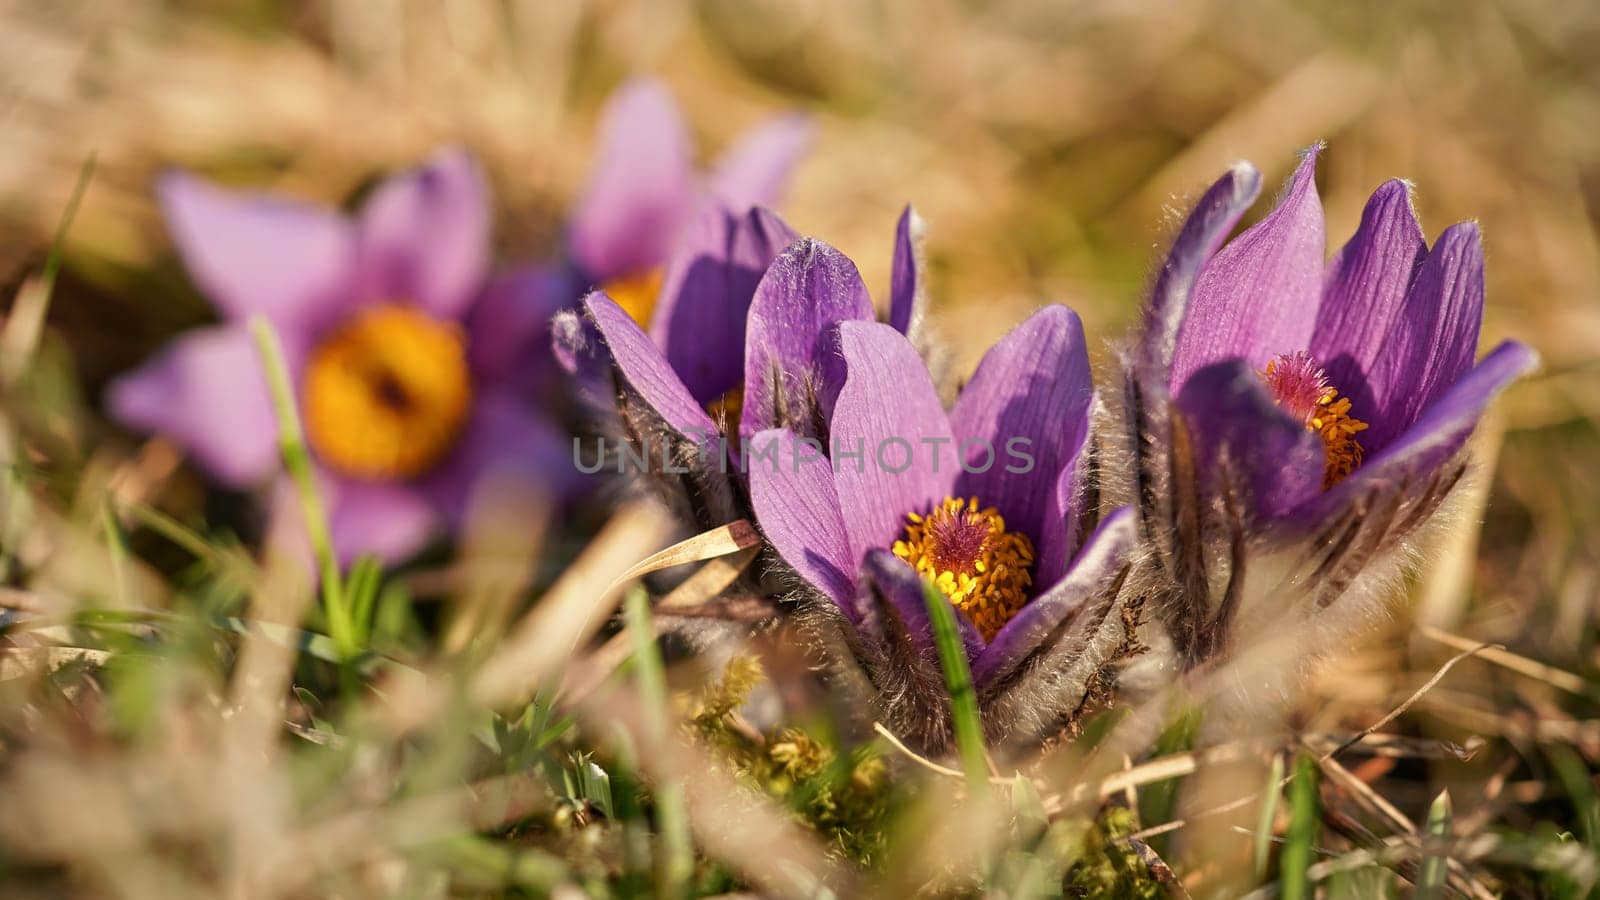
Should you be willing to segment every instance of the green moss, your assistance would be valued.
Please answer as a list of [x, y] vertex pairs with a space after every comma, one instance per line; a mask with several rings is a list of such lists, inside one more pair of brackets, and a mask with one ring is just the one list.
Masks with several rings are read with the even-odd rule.
[[733, 771], [793, 812], [797, 820], [821, 835], [838, 854], [866, 865], [880, 858], [885, 845], [887, 817], [893, 792], [885, 762], [871, 748], [844, 755], [802, 729], [790, 727], [759, 736], [740, 724], [734, 715], [763, 677], [759, 664], [751, 657], [732, 659], [722, 676], [690, 699], [690, 726], [700, 740], [717, 750]]
[[1129, 810], [1114, 806], [1106, 810], [1099, 819], [1090, 824], [1063, 822], [1052, 827], [1048, 840], [1056, 841], [1063, 857], [1072, 861], [1066, 873], [1063, 888], [1066, 897], [1159, 898], [1165, 894], [1149, 870], [1123, 839], [1137, 831], [1135, 818]]

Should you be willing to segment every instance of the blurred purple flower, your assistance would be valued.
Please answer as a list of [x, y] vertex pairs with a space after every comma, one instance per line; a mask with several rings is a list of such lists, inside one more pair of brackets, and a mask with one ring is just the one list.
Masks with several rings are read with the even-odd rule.
[[515, 346], [545, 326], [522, 305], [501, 299], [527, 290], [528, 273], [499, 278], [489, 276], [490, 197], [477, 164], [463, 151], [451, 150], [378, 186], [353, 220], [320, 207], [269, 196], [230, 193], [188, 174], [170, 174], [158, 185], [162, 205], [184, 267], [221, 313], [222, 323], [180, 337], [149, 362], [110, 385], [107, 406], [126, 425], [170, 436], [221, 482], [235, 488], [255, 487], [279, 472], [276, 423], [263, 373], [245, 322], [257, 314], [269, 319], [282, 338], [311, 447], [326, 492], [333, 542], [343, 562], [368, 552], [391, 562], [409, 556], [439, 531], [460, 524], [474, 485], [491, 472], [512, 474], [560, 491], [572, 472], [561, 434], [531, 406]]
[[[827, 640], [836, 669], [864, 694], [878, 716], [923, 747], [940, 748], [949, 740], [947, 702], [922, 591], [924, 578], [933, 580], [957, 608], [987, 730], [993, 738], [1037, 736], [1059, 726], [1079, 705], [1089, 676], [1107, 661], [1104, 625], [1134, 540], [1133, 516], [1123, 508], [1099, 523], [1090, 448], [1090, 419], [1095, 400], [1080, 321], [1068, 308], [1052, 305], [1031, 317], [991, 348], [949, 412], [944, 411], [922, 358], [903, 334], [886, 324], [844, 320], [835, 330], [844, 372], [823, 444], [790, 427], [769, 428], [751, 437], [750, 494], [758, 525], [773, 548], [798, 576]], [[775, 446], [774, 459], [761, 459], [759, 450]]]
[[[1331, 603], [1370, 562], [1386, 556], [1435, 509], [1464, 471], [1461, 449], [1491, 398], [1538, 363], [1531, 348], [1505, 341], [1475, 365], [1484, 300], [1483, 259], [1478, 229], [1472, 222], [1453, 225], [1428, 248], [1403, 181], [1389, 181], [1372, 194], [1354, 238], [1326, 264], [1324, 220], [1314, 181], [1318, 147], [1307, 151], [1274, 211], [1223, 246], [1227, 234], [1258, 194], [1261, 177], [1242, 162], [1207, 191], [1183, 227], [1158, 277], [1125, 383], [1141, 523], [1159, 568], [1180, 600], [1167, 604], [1180, 651], [1193, 663], [1217, 651], [1236, 608], [1252, 543], [1309, 548], [1303, 570], [1318, 604]], [[1222, 601], [1210, 604], [1206, 540], [1217, 535], [1230, 546]]]
[[649, 324], [666, 262], [705, 204], [714, 201], [734, 210], [775, 203], [791, 172], [811, 143], [813, 128], [809, 117], [797, 113], [781, 116], [740, 138], [703, 177], [695, 167], [692, 137], [669, 91], [657, 81], [640, 77], [616, 90], [603, 112], [595, 170], [569, 224], [568, 248], [580, 284], [600, 285], [642, 324]]

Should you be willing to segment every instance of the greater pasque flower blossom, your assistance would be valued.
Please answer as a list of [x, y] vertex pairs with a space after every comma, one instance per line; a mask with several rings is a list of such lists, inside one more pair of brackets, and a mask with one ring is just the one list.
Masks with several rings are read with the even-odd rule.
[[476, 163], [464, 151], [450, 150], [377, 186], [354, 217], [281, 197], [230, 192], [187, 173], [169, 174], [159, 184], [160, 201], [180, 257], [190, 276], [216, 307], [222, 323], [180, 336], [141, 367], [117, 379], [108, 389], [108, 410], [123, 424], [173, 438], [220, 483], [242, 489], [259, 486], [279, 472], [278, 429], [263, 370], [245, 323], [255, 315], [269, 319], [281, 338], [327, 504], [333, 545], [342, 561], [367, 553], [390, 561], [402, 559], [463, 518], [474, 486], [492, 472], [529, 480], [556, 494], [571, 482], [562, 434], [531, 404], [515, 337], [539, 325], [509, 306], [486, 301], [523, 288], [489, 272], [490, 207], [487, 187]]
[[[621, 439], [631, 446], [648, 473], [695, 525], [712, 528], [749, 515], [737, 459], [740, 441], [763, 429], [782, 425], [807, 436], [826, 436], [830, 372], [837, 368], [836, 353], [826, 340], [831, 327], [844, 320], [874, 321], [874, 305], [853, 261], [818, 239], [800, 238], [775, 214], [760, 206], [736, 212], [718, 203], [702, 208], [668, 267], [648, 333], [626, 309], [601, 290], [584, 299], [585, 321], [570, 315], [557, 321], [557, 339], [570, 358], [594, 360], [616, 379]], [[915, 241], [919, 226], [909, 206], [897, 226], [890, 297], [885, 316], [904, 330], [920, 320], [921, 302]]]
[[922, 589], [926, 578], [955, 605], [988, 734], [994, 740], [1035, 738], [1063, 726], [1082, 703], [1089, 684], [1119, 642], [1121, 622], [1108, 620], [1135, 536], [1130, 510], [1120, 509], [1099, 522], [1089, 423], [1095, 400], [1079, 319], [1067, 308], [1053, 305], [1032, 316], [990, 350], [947, 413], [924, 363], [911, 341], [890, 325], [849, 319], [832, 329], [841, 369], [824, 440], [783, 423], [750, 436], [749, 489], [758, 527], [794, 577], [790, 579], [840, 683], [857, 691], [871, 713], [917, 746], [937, 751], [949, 741], [949, 707]]
[[1509, 340], [1475, 363], [1484, 301], [1483, 254], [1477, 225], [1453, 224], [1429, 248], [1413, 211], [1408, 184], [1391, 180], [1372, 194], [1353, 239], [1325, 262], [1325, 226], [1314, 179], [1318, 147], [1307, 151], [1272, 213], [1225, 244], [1226, 236], [1259, 192], [1260, 174], [1242, 162], [1211, 187], [1184, 224], [1156, 280], [1141, 335], [1127, 357], [1124, 411], [1143, 536], [1150, 549], [1151, 592], [1181, 659], [1193, 666], [1224, 649], [1239, 615], [1282, 625], [1284, 616], [1309, 616], [1339, 600], [1358, 580], [1368, 586], [1341, 604], [1360, 613], [1385, 596], [1409, 537], [1428, 521], [1466, 469], [1462, 447], [1492, 397], [1538, 362], [1532, 349]]

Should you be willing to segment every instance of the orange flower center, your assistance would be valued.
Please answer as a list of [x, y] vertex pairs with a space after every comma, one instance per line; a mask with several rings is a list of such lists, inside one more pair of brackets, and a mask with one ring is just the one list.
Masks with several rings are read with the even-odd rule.
[[602, 285], [602, 290], [642, 327], [648, 327], [656, 305], [663, 282], [663, 272], [661, 268], [654, 268], [613, 278]]
[[1366, 423], [1350, 416], [1351, 400], [1340, 396], [1337, 389], [1328, 383], [1325, 372], [1308, 353], [1298, 351], [1273, 357], [1261, 373], [1277, 405], [1322, 438], [1325, 451], [1323, 489], [1327, 490], [1340, 482], [1361, 464], [1364, 450], [1355, 435], [1369, 427]]
[[471, 407], [472, 389], [463, 331], [456, 323], [439, 321], [416, 309], [398, 305], [386, 305], [362, 312], [319, 344], [309, 357], [302, 388], [308, 440], [321, 459], [331, 467], [355, 478], [390, 479], [416, 476], [433, 467], [456, 444]]
[[988, 642], [1027, 602], [1035, 551], [1027, 535], [1007, 531], [1004, 520], [994, 507], [980, 509], [976, 497], [967, 499], [947, 498], [926, 515], [909, 514], [903, 539], [895, 542], [890, 550], [924, 576], [931, 578], [953, 605], [965, 613]]

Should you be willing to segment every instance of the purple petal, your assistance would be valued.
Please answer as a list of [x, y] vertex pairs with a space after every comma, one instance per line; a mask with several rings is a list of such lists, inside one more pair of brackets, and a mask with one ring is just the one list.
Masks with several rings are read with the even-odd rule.
[[719, 160], [710, 179], [709, 188], [714, 195], [734, 208], [756, 205], [771, 205], [779, 200], [793, 170], [812, 144], [815, 129], [810, 117], [799, 113], [779, 117], [745, 134]]
[[1320, 495], [1326, 454], [1321, 438], [1282, 412], [1273, 401], [1260, 374], [1241, 358], [1212, 364], [1191, 376], [1176, 402], [1192, 438], [1198, 477], [1206, 494], [1216, 497], [1230, 490], [1243, 494], [1254, 517], [1269, 520], [1283, 517]]
[[1476, 353], [1484, 302], [1484, 268], [1480, 236], [1474, 223], [1460, 223], [1443, 232], [1418, 272], [1397, 319], [1368, 376], [1373, 383], [1394, 385], [1386, 403], [1372, 414], [1362, 442], [1369, 452], [1381, 450], [1411, 424], [1471, 367]]
[[860, 559], [869, 549], [888, 547], [903, 532], [908, 512], [925, 513], [950, 494], [959, 470], [950, 426], [921, 357], [905, 337], [891, 327], [873, 322], [844, 322], [838, 327], [839, 345], [843, 355], [845, 375], [830, 424], [835, 483], [853, 555]]
[[753, 296], [764, 273], [781, 250], [794, 242], [798, 237], [776, 214], [758, 206], [738, 215], [716, 203], [706, 203], [695, 218], [669, 264], [651, 330], [668, 361], [701, 405], [710, 404], [743, 382], [746, 323]]
[[313, 328], [325, 321], [332, 308], [354, 300], [356, 246], [353, 228], [340, 216], [325, 208], [258, 194], [233, 194], [188, 174], [174, 173], [162, 178], [157, 189], [169, 230], [189, 275], [226, 318], [242, 321], [255, 314], [263, 314], [281, 327]]
[[1247, 162], [1239, 162], [1210, 187], [1193, 209], [1173, 243], [1151, 293], [1141, 338], [1141, 355], [1144, 366], [1165, 372], [1171, 365], [1177, 337], [1192, 298], [1197, 276], [1219, 248], [1238, 220], [1255, 200], [1260, 190], [1261, 174]]
[[956, 484], [959, 496], [978, 496], [980, 504], [997, 506], [1010, 528], [1028, 535], [1039, 549], [1040, 582], [1059, 577], [1073, 548], [1066, 546], [1066, 522], [1076, 518], [1074, 510], [1062, 506], [1056, 489], [1058, 477], [1074, 462], [1087, 437], [1093, 389], [1081, 323], [1075, 312], [1056, 304], [1040, 310], [1001, 339], [985, 355], [950, 413], [950, 423], [966, 466]]
[[[863, 567], [864, 587], [877, 593], [893, 611], [919, 651], [925, 654], [937, 654], [935, 640], [924, 594], [924, 580], [905, 562], [882, 548], [868, 551]], [[965, 613], [957, 609], [956, 620], [969, 661], [979, 658], [985, 648], [982, 637]]]
[[827, 386], [836, 368], [828, 334], [830, 326], [843, 321], [873, 321], [872, 302], [854, 264], [836, 249], [808, 237], [794, 243], [775, 260], [757, 286], [749, 313], [744, 356], [744, 405], [739, 429], [743, 436], [771, 427], [785, 426], [805, 435], [822, 434], [818, 417], [826, 415]]
[[476, 399], [471, 417], [455, 449], [425, 480], [426, 489], [453, 528], [461, 527], [475, 492], [491, 481], [500, 485], [499, 478], [516, 478], [546, 492], [553, 500], [569, 495], [583, 480], [573, 461], [567, 436], [512, 392], [502, 388]]
[[169, 344], [156, 357], [139, 368], [118, 378], [108, 387], [107, 404], [111, 416], [122, 423], [138, 429], [162, 434], [180, 443], [204, 469], [226, 485], [242, 488], [259, 482], [278, 467], [277, 426], [267, 386], [253, 340], [244, 324], [229, 324], [192, 331]]
[[713, 421], [688, 390], [654, 344], [627, 312], [598, 290], [584, 300], [585, 308], [602, 338], [611, 360], [629, 387], [671, 427], [688, 437], [704, 441], [720, 433]]
[[[834, 485], [831, 468], [819, 445], [805, 445], [800, 437], [784, 429], [767, 429], [745, 442], [753, 457], [748, 470], [751, 503], [757, 523], [769, 543], [796, 572], [838, 604], [851, 620], [859, 625], [861, 617], [855, 605], [855, 587], [851, 574], [856, 570]], [[772, 454], [764, 459], [753, 458], [764, 452]]]
[[695, 194], [691, 138], [670, 93], [656, 81], [637, 79], [618, 89], [608, 102], [602, 116], [595, 169], [586, 192], [573, 215], [568, 238], [572, 257], [589, 277], [599, 282], [652, 269], [666, 262], [678, 232], [690, 210]]
[[1539, 354], [1520, 342], [1506, 341], [1497, 347], [1426, 409], [1415, 423], [1379, 452], [1372, 454], [1360, 468], [1326, 494], [1318, 509], [1337, 508], [1352, 496], [1374, 486], [1396, 485], [1408, 480], [1416, 482], [1459, 450], [1477, 424], [1489, 402], [1512, 382], [1536, 369], [1539, 364]]
[[[436, 509], [421, 489], [406, 483], [357, 481], [328, 476], [323, 482], [323, 498], [329, 510], [329, 527], [332, 544], [341, 566], [348, 565], [363, 555], [373, 555], [387, 564], [403, 561], [421, 549], [438, 531], [441, 523]], [[304, 523], [298, 506], [294, 511], [296, 524]]]
[[1277, 354], [1306, 349], [1315, 325], [1323, 280], [1325, 241], [1322, 211], [1314, 181], [1317, 147], [1307, 152], [1274, 212], [1223, 247], [1201, 270], [1181, 324], [1172, 358], [1171, 390], [1179, 394], [1185, 381], [1200, 368], [1223, 359], [1240, 358], [1259, 368]]
[[1066, 575], [1029, 603], [999, 631], [975, 663], [972, 676], [980, 684], [1007, 675], [1034, 652], [1077, 612], [1096, 600], [1107, 599], [1111, 586], [1127, 562], [1135, 541], [1137, 529], [1131, 508], [1122, 507], [1102, 521], [1068, 568]]
[[1389, 408], [1411, 387], [1390, 377], [1380, 377], [1387, 339], [1402, 316], [1405, 298], [1427, 249], [1412, 207], [1409, 189], [1403, 181], [1395, 180], [1383, 184], [1369, 199], [1356, 234], [1330, 264], [1309, 352], [1325, 367], [1330, 383], [1351, 400], [1356, 416], [1364, 420], [1385, 418], [1379, 411]]
[[377, 188], [361, 212], [361, 263], [364, 299], [379, 302], [411, 301], [443, 320], [463, 317], [487, 273], [491, 216], [487, 185], [476, 162], [463, 149], [441, 151], [421, 168], [392, 177]]
[[482, 382], [513, 383], [541, 390], [556, 390], [557, 367], [552, 352], [551, 322], [555, 314], [580, 294], [577, 284], [567, 269], [540, 265], [530, 265], [496, 276], [490, 280], [473, 306], [467, 322], [470, 338], [469, 349], [473, 374]]
[[907, 205], [897, 224], [892, 270], [888, 324], [905, 334], [909, 334], [913, 326], [920, 317], [923, 304], [919, 251], [924, 227], [922, 219], [916, 214], [912, 206]]

